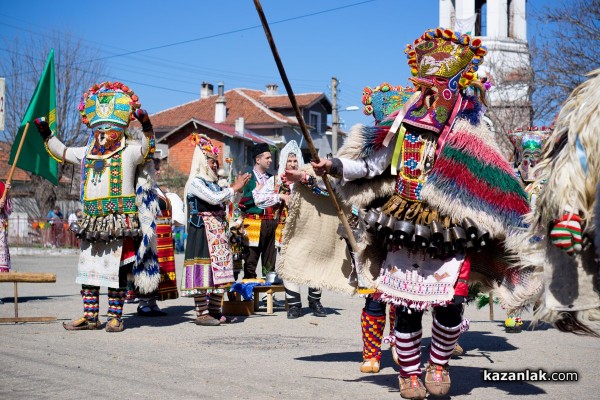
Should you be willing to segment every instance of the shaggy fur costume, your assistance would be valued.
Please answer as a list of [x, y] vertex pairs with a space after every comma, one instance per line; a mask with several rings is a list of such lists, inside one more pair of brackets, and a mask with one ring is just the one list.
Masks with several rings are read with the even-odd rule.
[[[532, 266], [543, 276], [544, 289], [541, 305], [535, 312], [534, 319], [550, 323], [562, 331], [600, 336], [600, 322], [599, 267], [597, 250], [600, 246], [600, 240], [597, 234], [598, 188], [600, 173], [600, 117], [600, 69], [590, 73], [590, 79], [575, 89], [563, 105], [556, 121], [555, 128], [544, 149], [543, 158], [538, 167], [542, 172], [535, 184], [545, 181], [544, 188], [537, 201], [535, 211], [526, 217], [531, 224], [529, 235], [533, 237], [546, 235], [535, 247], [521, 249], [522, 264]], [[578, 210], [582, 220], [584, 242], [582, 251], [571, 256], [553, 246], [547, 234], [555, 219], [563, 215], [569, 207]]]
[[[465, 107], [466, 111], [459, 115], [440, 152], [430, 176], [422, 191], [424, 201], [454, 219], [459, 220], [470, 217], [496, 240], [504, 242], [504, 246], [480, 253], [472, 266], [473, 276], [479, 278], [490, 290], [494, 284], [502, 288], [501, 293], [510, 293], [519, 287], [519, 292], [528, 294], [537, 290], [531, 287], [523, 288], [528, 284], [530, 271], [509, 270], [510, 261], [504, 249], [512, 249], [522, 243], [525, 232], [522, 215], [529, 211], [526, 195], [507, 160], [502, 157], [496, 141], [486, 125], [480, 122], [481, 110]], [[312, 258], [323, 245], [337, 248], [331, 252], [338, 252], [346, 246], [344, 242], [330, 237], [340, 222], [334, 217], [327, 223], [318, 221], [318, 234], [304, 235], [301, 242], [294, 240], [296, 220], [302, 219], [304, 226], [317, 224], [316, 220], [321, 218], [320, 208], [312, 207], [319, 200], [295, 199], [290, 210], [284, 234], [286, 240], [284, 246], [290, 247], [301, 243], [303, 251], [301, 261], [294, 261], [286, 251], [282, 252], [278, 271], [283, 277], [296, 282], [343, 292], [349, 292], [348, 284], [357, 284], [349, 275], [350, 270], [346, 266], [347, 256], [327, 263], [335, 270], [344, 272], [344, 277], [326, 282], [314, 268], [321, 270], [322, 257]], [[333, 186], [347, 209], [353, 206], [363, 210], [382, 204], [395, 192], [395, 177], [388, 171], [372, 179], [360, 179]], [[357, 260], [359, 278], [366, 287], [374, 287], [386, 252], [371, 235], [361, 232], [356, 238], [359, 245]], [[384, 136], [390, 128], [382, 127], [375, 128], [358, 125], [352, 128], [349, 136], [338, 153], [339, 158], [359, 159], [369, 151], [364, 144], [378, 142], [369, 137], [375, 135]], [[315, 196], [299, 190], [297, 196]], [[320, 203], [331, 201], [325, 198]]]
[[[156, 222], [156, 217], [160, 211], [157, 193], [156, 173], [152, 159], [147, 159], [144, 163], [138, 166], [136, 176], [136, 203], [138, 210], [138, 216], [142, 233], [142, 240], [136, 252], [136, 261], [133, 269], [134, 283], [138, 288], [141, 294], [151, 293], [157, 289], [161, 279], [157, 253]], [[132, 137], [137, 138], [144, 134], [139, 128], [129, 129]]]

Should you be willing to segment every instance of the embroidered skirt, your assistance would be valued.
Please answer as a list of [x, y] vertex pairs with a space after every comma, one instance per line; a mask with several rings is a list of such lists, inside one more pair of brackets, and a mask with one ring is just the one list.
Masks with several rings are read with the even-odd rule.
[[187, 297], [210, 292], [223, 293], [227, 287], [234, 282], [233, 271], [233, 264], [231, 248], [225, 228], [226, 224], [224, 218], [207, 213], [202, 216], [203, 224], [199, 227], [189, 224], [181, 289], [181, 295]]

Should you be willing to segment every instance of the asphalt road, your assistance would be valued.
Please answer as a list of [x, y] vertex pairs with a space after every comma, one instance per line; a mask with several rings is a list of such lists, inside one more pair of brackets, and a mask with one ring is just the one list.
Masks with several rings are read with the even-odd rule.
[[[289, 321], [281, 308], [272, 315], [261, 312], [249, 317], [238, 317], [236, 323], [217, 327], [196, 327], [192, 299], [185, 298], [159, 303], [170, 315], [160, 318], [143, 318], [136, 315], [136, 305], [126, 304], [124, 313], [125, 331], [118, 333], [95, 331], [68, 332], [61, 327], [62, 322], [81, 316], [80, 286], [74, 283], [77, 256], [47, 252], [41, 255], [13, 255], [13, 271], [56, 272], [58, 282], [50, 284], [19, 284], [19, 316], [57, 316], [58, 322], [41, 323], [0, 324], [0, 399], [224, 399], [399, 399], [397, 371], [386, 344], [380, 374], [362, 374], [359, 370], [362, 348], [359, 317], [365, 299], [325, 292], [321, 301], [330, 313], [326, 318], [315, 318], [305, 306], [303, 317]], [[506, 334], [503, 329], [503, 312], [498, 306], [495, 310], [496, 321], [490, 321], [488, 311], [469, 306], [464, 315], [472, 321], [471, 328], [459, 341], [466, 351], [464, 356], [451, 360], [452, 398], [488, 399], [519, 398], [564, 399], [570, 398], [585, 399], [597, 398], [600, 388], [600, 356], [600, 339], [561, 333], [547, 326], [517, 334]], [[493, 372], [543, 369], [547, 372], [573, 371], [578, 373], [578, 382], [484, 381], [484, 368]], [[0, 317], [13, 317], [13, 283], [0, 283]], [[430, 342], [431, 315], [424, 316], [423, 362]], [[107, 307], [106, 288], [101, 290], [100, 309], [103, 323]], [[177, 256], [178, 269], [182, 267], [182, 256]], [[302, 297], [306, 307], [306, 288], [302, 289]]]

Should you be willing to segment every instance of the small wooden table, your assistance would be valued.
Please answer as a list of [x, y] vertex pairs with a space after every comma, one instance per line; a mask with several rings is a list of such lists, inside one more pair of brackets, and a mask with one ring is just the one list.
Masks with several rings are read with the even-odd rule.
[[272, 285], [268, 286], [256, 286], [253, 288], [254, 302], [254, 311], [259, 311], [259, 301], [260, 303], [259, 294], [264, 292], [267, 296], [267, 314], [273, 314], [273, 297], [274, 293], [279, 292], [285, 292], [285, 288], [284, 285]]

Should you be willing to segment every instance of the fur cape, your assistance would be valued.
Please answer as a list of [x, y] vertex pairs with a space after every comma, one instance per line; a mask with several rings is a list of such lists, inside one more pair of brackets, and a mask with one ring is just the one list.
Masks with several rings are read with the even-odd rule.
[[[542, 275], [544, 290], [540, 304], [534, 315], [535, 320], [549, 323], [563, 331], [600, 336], [600, 269], [598, 249], [600, 245], [598, 231], [598, 189], [600, 173], [600, 117], [600, 69], [591, 73], [589, 79], [574, 90], [562, 106], [555, 124], [555, 128], [544, 149], [542, 161], [537, 165], [541, 172], [536, 184], [544, 183], [544, 188], [536, 203], [535, 211], [526, 217], [530, 224], [529, 237], [544, 237], [536, 246], [520, 249], [521, 264], [533, 268]], [[583, 250], [572, 257], [553, 246], [548, 236], [554, 220], [564, 214], [569, 207], [578, 210], [582, 218], [583, 238]]]

